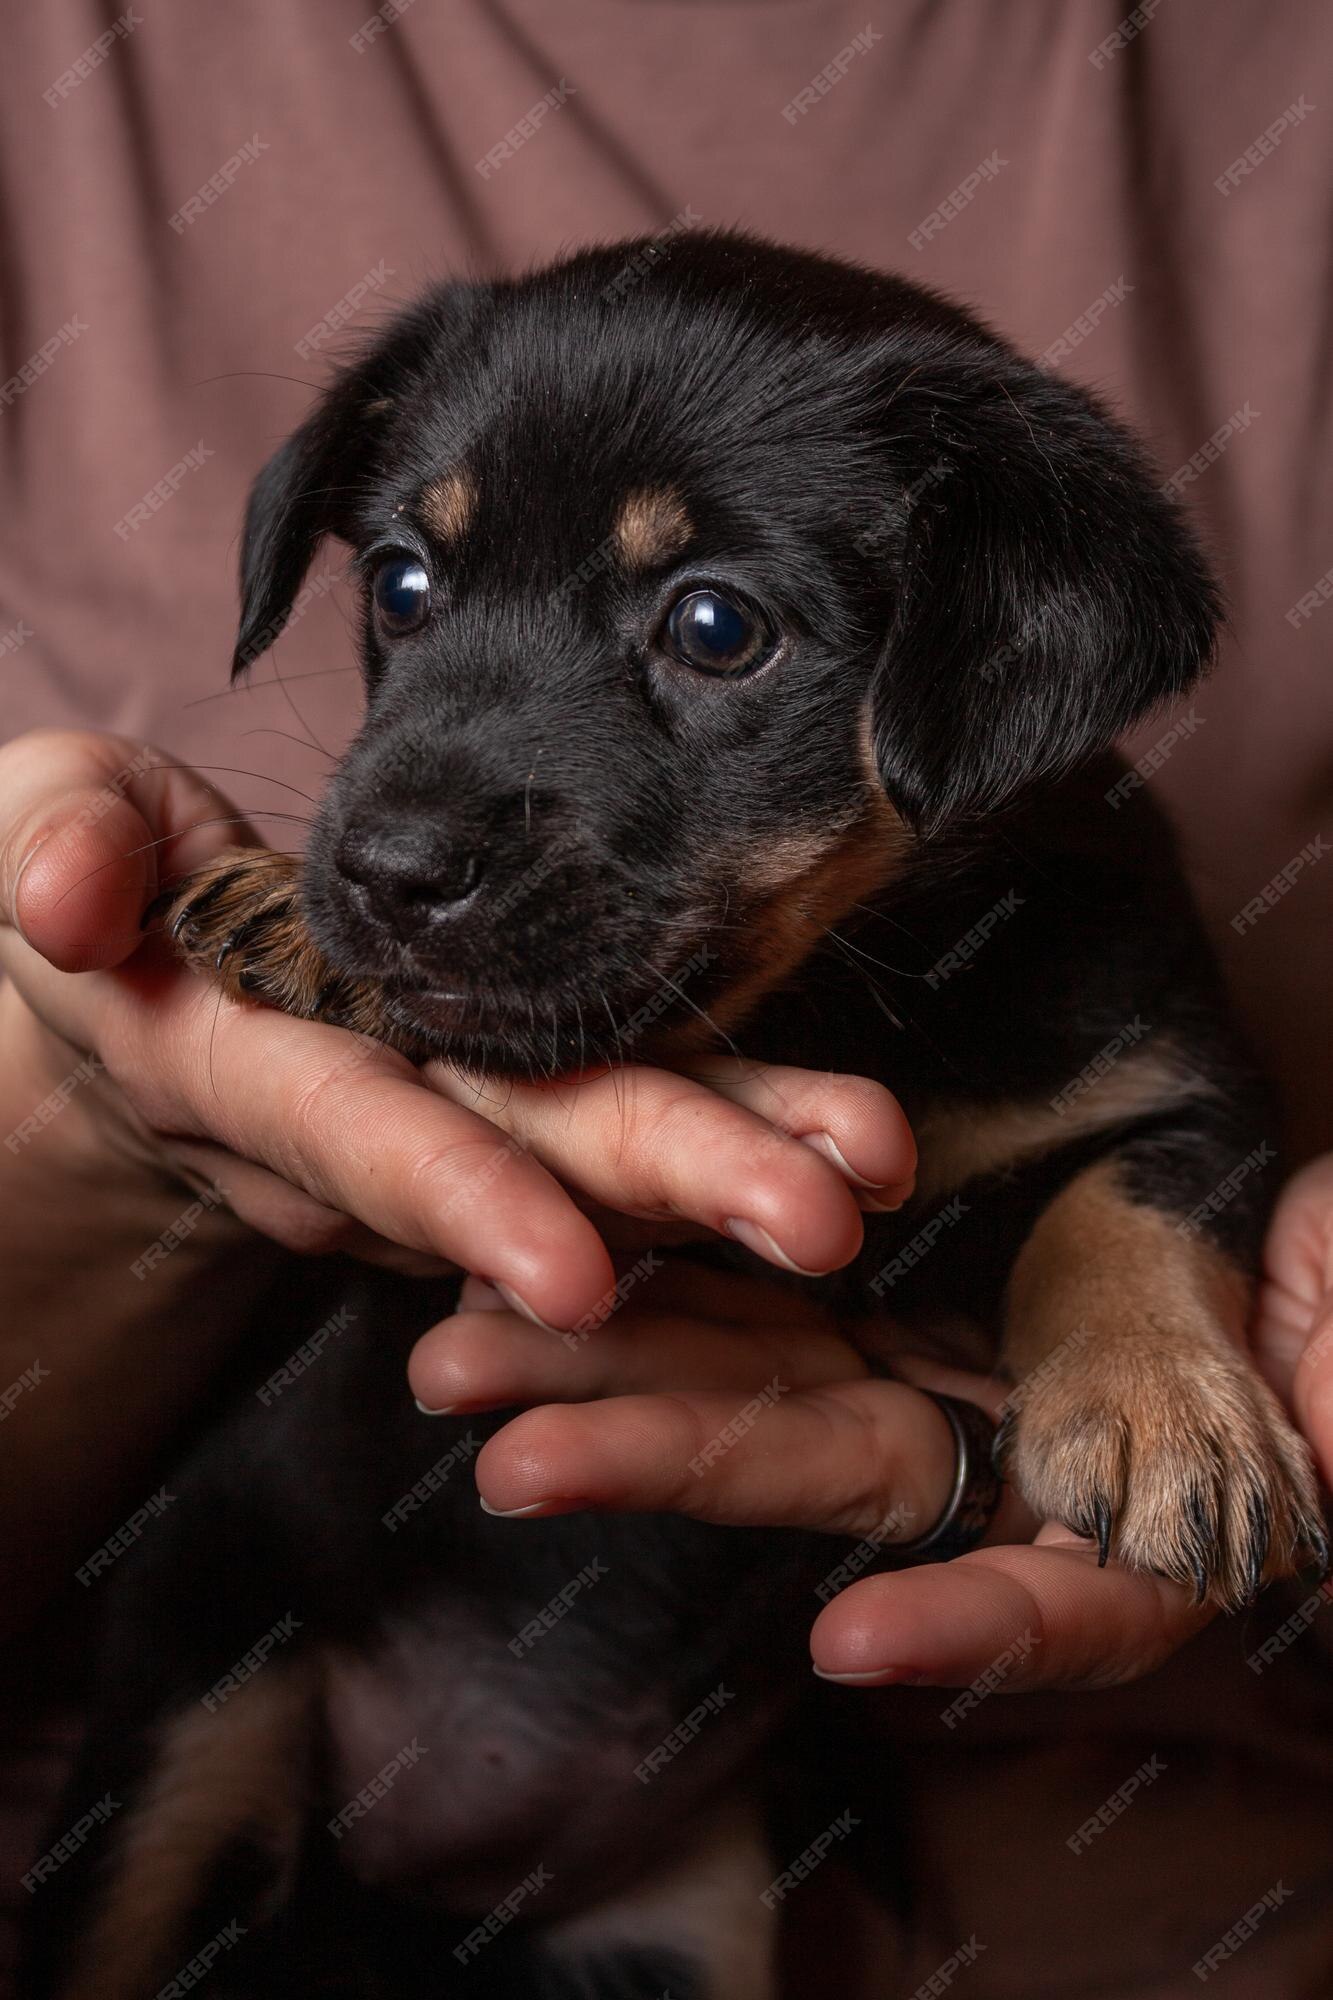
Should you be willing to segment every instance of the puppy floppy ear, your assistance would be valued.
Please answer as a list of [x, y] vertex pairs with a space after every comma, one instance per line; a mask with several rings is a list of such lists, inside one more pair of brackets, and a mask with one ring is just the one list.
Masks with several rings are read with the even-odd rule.
[[308, 418], [266, 464], [253, 485], [247, 507], [241, 558], [241, 620], [233, 658], [233, 678], [254, 662], [279, 637], [315, 551], [325, 535], [353, 539], [359, 504], [366, 499], [379, 470], [391, 412], [406, 402], [441, 365], [441, 352], [466, 322], [476, 295], [486, 288], [453, 283], [436, 290], [395, 321], [367, 352], [337, 375]]
[[241, 619], [232, 662], [233, 679], [244, 671], [272, 645], [285, 625], [295, 597], [320, 542], [326, 534], [346, 534], [350, 483], [355, 478], [356, 453], [366, 422], [344, 380], [326, 393], [313, 415], [281, 446], [256, 478], [247, 505], [241, 557]]
[[1156, 488], [1140, 449], [1091, 396], [1020, 361], [998, 345], [969, 365], [905, 384], [888, 417], [907, 505], [900, 537], [896, 606], [872, 690], [872, 731], [880, 774], [895, 804], [923, 835], [995, 810], [1027, 786], [1061, 776], [1192, 683], [1211, 657], [1220, 610], [1216, 588], [1181, 514]]

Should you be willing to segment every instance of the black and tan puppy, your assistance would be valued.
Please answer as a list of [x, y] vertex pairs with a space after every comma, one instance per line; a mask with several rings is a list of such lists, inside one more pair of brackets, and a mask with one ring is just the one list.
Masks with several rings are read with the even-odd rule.
[[[726, 235], [595, 250], [517, 283], [444, 286], [394, 323], [261, 474], [246, 523], [240, 668], [277, 635], [322, 536], [349, 542], [364, 583], [365, 726], [330, 785], [306, 859], [237, 852], [183, 887], [169, 916], [182, 949], [232, 990], [501, 1076], [688, 1055], [729, 1033], [753, 1056], [878, 1077], [903, 1099], [921, 1144], [920, 1190], [907, 1212], [870, 1219], [865, 1255], [835, 1286], [848, 1315], [965, 1309], [1024, 1387], [1006, 1440], [1009, 1470], [1039, 1511], [1232, 1607], [1323, 1543], [1309, 1459], [1240, 1349], [1263, 1179], [1236, 1170], [1272, 1136], [1161, 829], [1139, 790], [1112, 810], [1106, 746], [1156, 704], [1187, 689], [1209, 659], [1218, 607], [1203, 562], [1130, 441], [1086, 394], [1037, 370], [970, 317], [906, 282]], [[484, 1426], [422, 1423], [402, 1387], [402, 1359], [449, 1291], [330, 1268], [273, 1301], [245, 1356], [235, 1397], [171, 1483], [177, 1506], [125, 1565], [98, 1721], [72, 1799], [115, 1795], [125, 1810], [36, 1897], [30, 1992], [75, 2000], [185, 1991], [205, 1947], [213, 1995], [531, 1992], [756, 1997], [766, 1992], [765, 1866], [735, 1833], [743, 1777], [778, 1709], [830, 1549], [798, 1537], [579, 1515], [517, 1526], [480, 1515], [464, 1461]], [[254, 1389], [336, 1307], [353, 1317], [296, 1389], [265, 1405]], [[509, 1642], [590, 1562], [607, 1578], [527, 1653]], [[717, 1717], [646, 1786], [635, 1767], [710, 1697]], [[451, 1452], [457, 1474], [397, 1533], [384, 1516]], [[408, 1745], [366, 1813], [338, 1812]]]

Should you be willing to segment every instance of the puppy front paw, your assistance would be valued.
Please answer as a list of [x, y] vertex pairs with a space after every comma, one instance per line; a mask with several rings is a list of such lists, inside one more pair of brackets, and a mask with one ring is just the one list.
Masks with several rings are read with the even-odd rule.
[[337, 972], [311, 937], [300, 903], [300, 857], [266, 850], [237, 848], [224, 851], [164, 898], [164, 929], [184, 962], [236, 999], [260, 1002], [297, 1017], [344, 1027], [400, 1048], [404, 1036], [388, 1016], [381, 991], [370, 982], [349, 979]]
[[1306, 1561], [1327, 1565], [1327, 1546], [1312, 1458], [1271, 1392], [1240, 1354], [1226, 1345], [1159, 1325], [1128, 1338], [1122, 1331], [1057, 1350], [1015, 1388], [997, 1443], [997, 1461], [1041, 1517], [1056, 1519], [1098, 1543], [1100, 1553], [1191, 1585], [1197, 1599], [1234, 1610], [1252, 1599], [1263, 1581], [1294, 1572]]

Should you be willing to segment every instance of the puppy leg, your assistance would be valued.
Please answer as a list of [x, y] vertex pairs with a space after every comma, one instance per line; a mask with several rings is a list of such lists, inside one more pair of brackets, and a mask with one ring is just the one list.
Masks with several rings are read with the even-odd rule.
[[1265, 1574], [1290, 1573], [1306, 1555], [1325, 1551], [1318, 1496], [1309, 1453], [1245, 1355], [1243, 1338], [1250, 1286], [1240, 1266], [1203, 1234], [1130, 1195], [1121, 1163], [1100, 1162], [1071, 1181], [1042, 1214], [1014, 1264], [1006, 1309], [1005, 1360], [1017, 1383], [998, 1447], [1007, 1470], [1039, 1514], [1062, 1521], [1131, 1564], [1193, 1584], [1198, 1596], [1233, 1609], [1253, 1596]]
[[544, 1953], [553, 1964], [552, 1994], [606, 1995], [611, 2000], [660, 2000], [665, 1992], [674, 2000], [772, 2000], [776, 1918], [762, 1897], [774, 1871], [755, 1806], [731, 1799], [704, 1823], [676, 1861], [655, 1876], [592, 1911], [553, 1928], [543, 1940]]
[[109, 1826], [91, 1909], [66, 1971], [51, 1988], [56, 2000], [137, 2000], [158, 1990], [205, 1945], [222, 1958], [285, 1899], [296, 1869], [305, 1805], [305, 1780], [318, 1683], [306, 1661], [273, 1662], [211, 1715], [197, 1704], [164, 1722], [158, 1737], [156, 1762], [137, 1797], [125, 1800], [124, 1821]]
[[220, 985], [234, 999], [253, 999], [300, 1018], [321, 1020], [359, 1032], [412, 1053], [407, 1036], [388, 1018], [381, 991], [374, 983], [345, 978], [334, 969], [310, 936], [301, 905], [299, 857], [257, 849], [233, 849], [224, 851], [169, 896], [164, 926], [185, 963]]

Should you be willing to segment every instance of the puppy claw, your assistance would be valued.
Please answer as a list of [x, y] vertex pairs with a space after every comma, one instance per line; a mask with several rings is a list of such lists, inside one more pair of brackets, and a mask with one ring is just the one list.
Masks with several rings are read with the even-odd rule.
[[175, 888], [169, 888], [161, 891], [152, 898], [145, 907], [140, 917], [140, 929], [146, 932], [160, 919], [165, 916], [176, 900], [179, 891]]
[[1094, 1517], [1098, 1547], [1098, 1566], [1104, 1568], [1109, 1560], [1113, 1523], [1112, 1510], [1106, 1498], [1099, 1494], [1094, 1503]]
[[1032, 1379], [1017, 1413], [1010, 1460], [1014, 1481], [1041, 1517], [1061, 1520], [1096, 1543], [1099, 1565], [1113, 1556], [1137, 1568], [1167, 1576], [1191, 1589], [1196, 1599], [1234, 1610], [1247, 1602], [1269, 1577], [1294, 1573], [1305, 1548], [1328, 1560], [1310, 1456], [1266, 1386], [1229, 1344], [1198, 1329], [1174, 1332], [1158, 1324], [1148, 1344], [1123, 1331], [1078, 1358], [1078, 1364]]
[[1321, 1584], [1327, 1580], [1330, 1572], [1330, 1556], [1329, 1541], [1321, 1519], [1309, 1518], [1302, 1523], [1299, 1536], [1301, 1545], [1310, 1551], [1313, 1566], [1317, 1572], [1317, 1581]]

